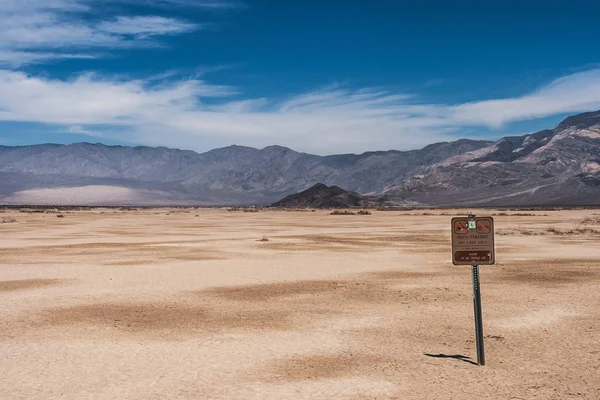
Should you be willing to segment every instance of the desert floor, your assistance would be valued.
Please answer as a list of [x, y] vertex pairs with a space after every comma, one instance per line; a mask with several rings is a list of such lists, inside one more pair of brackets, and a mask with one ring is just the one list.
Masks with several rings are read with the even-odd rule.
[[[4, 210], [0, 216], [0, 277], [0, 399], [12, 399], [494, 399], [600, 399], [600, 210], [522, 212], [508, 211], [496, 216], [497, 265], [481, 266], [486, 366], [476, 366], [470, 268], [450, 265], [450, 217], [465, 214], [465, 210], [388, 212], [375, 210], [371, 215], [329, 215], [329, 211], [264, 211], [252, 213], [214, 209], [157, 209], [137, 210], [95, 209], [66, 212], [60, 219], [55, 212], [39, 213]], [[501, 212], [474, 210], [479, 216]]]

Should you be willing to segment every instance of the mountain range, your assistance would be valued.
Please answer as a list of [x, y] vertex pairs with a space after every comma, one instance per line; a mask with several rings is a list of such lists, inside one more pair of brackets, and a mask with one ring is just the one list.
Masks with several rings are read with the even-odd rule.
[[202, 153], [159, 147], [108, 146], [101, 144], [79, 143], [68, 145], [46, 144], [27, 146], [0, 146], [0, 203], [8, 204], [205, 205], [268, 204], [317, 184], [335, 185], [349, 191], [380, 198], [399, 204], [448, 205], [559, 205], [600, 204], [600, 110], [568, 117], [554, 128], [523, 136], [505, 137], [497, 141], [463, 139], [451, 142], [436, 143], [418, 150], [404, 151], [387, 151], [321, 156], [298, 152], [281, 146], [270, 146], [262, 149], [240, 146], [231, 146]]

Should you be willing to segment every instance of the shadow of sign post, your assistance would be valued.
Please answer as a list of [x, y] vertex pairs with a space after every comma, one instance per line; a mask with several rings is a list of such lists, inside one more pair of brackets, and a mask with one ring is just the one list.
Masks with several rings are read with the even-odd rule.
[[453, 359], [461, 361], [475, 365], [479, 365], [476, 362], [472, 361], [470, 357], [461, 355], [457, 355], [437, 354], [424, 353], [425, 356], [435, 358], [440, 358]]

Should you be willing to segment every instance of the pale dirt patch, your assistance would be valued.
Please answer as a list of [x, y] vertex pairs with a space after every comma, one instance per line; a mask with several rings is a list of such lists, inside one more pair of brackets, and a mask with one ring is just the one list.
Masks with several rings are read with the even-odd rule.
[[135, 190], [128, 188], [116, 186], [102, 185], [87, 185], [89, 186], [70, 187], [48, 188], [33, 189], [20, 191], [8, 197], [4, 197], [1, 201], [5, 204], [59, 205], [63, 204], [67, 205], [72, 204], [95, 204], [127, 202], [141, 199], [141, 197]]
[[374, 399], [380, 399], [393, 398], [394, 393], [397, 393], [397, 388], [393, 383], [383, 380], [370, 380], [363, 378], [345, 378], [343, 379], [331, 379], [313, 380], [270, 385], [261, 382], [252, 384], [242, 390], [232, 390], [216, 398], [239, 399], [263, 399], [267, 400], [294, 399]]
[[531, 312], [526, 314], [499, 320], [494, 320], [490, 322], [505, 329], [529, 329], [550, 326], [558, 322], [562, 319], [578, 315], [575, 312], [561, 309], [559, 307]]

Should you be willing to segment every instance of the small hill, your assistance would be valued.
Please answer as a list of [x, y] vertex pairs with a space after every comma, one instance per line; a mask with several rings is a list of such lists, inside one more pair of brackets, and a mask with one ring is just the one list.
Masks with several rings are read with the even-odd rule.
[[304, 208], [336, 208], [359, 207], [368, 205], [369, 201], [367, 197], [354, 192], [347, 191], [337, 186], [328, 186], [322, 183], [318, 183], [306, 190], [295, 194], [290, 195], [271, 205], [275, 207]]

